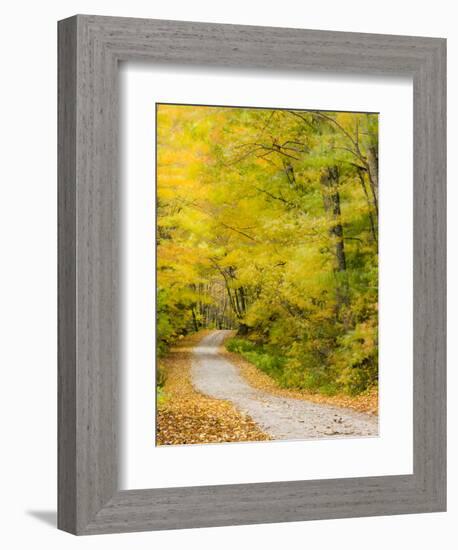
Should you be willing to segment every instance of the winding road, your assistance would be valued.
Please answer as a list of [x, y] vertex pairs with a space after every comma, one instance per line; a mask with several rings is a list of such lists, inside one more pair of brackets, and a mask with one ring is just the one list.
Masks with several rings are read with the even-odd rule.
[[252, 418], [262, 430], [274, 439], [303, 439], [378, 436], [378, 417], [347, 409], [314, 403], [301, 399], [276, 396], [250, 386], [242, 377], [237, 366], [223, 357], [218, 350], [228, 332], [224, 330], [216, 330], [203, 338], [193, 351], [192, 380], [194, 387], [202, 393], [214, 398], [230, 401], [238, 409]]

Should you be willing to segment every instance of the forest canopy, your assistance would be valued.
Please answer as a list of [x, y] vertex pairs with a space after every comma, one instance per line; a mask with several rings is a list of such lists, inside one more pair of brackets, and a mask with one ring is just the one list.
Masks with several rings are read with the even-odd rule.
[[378, 114], [364, 113], [218, 107], [157, 104], [157, 348], [160, 355], [180, 336], [203, 328], [234, 329], [238, 335], [227, 344], [272, 376], [284, 387], [299, 388], [331, 394], [339, 392], [357, 394], [377, 385], [378, 373]]

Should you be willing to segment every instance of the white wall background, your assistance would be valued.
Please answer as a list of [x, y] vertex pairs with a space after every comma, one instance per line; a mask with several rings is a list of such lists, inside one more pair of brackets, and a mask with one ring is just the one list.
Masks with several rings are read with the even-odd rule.
[[[48, 1], [37, 2], [16, 0], [3, 6], [0, 38], [2, 45], [2, 74], [0, 110], [1, 169], [0, 222], [0, 361], [2, 377], [0, 387], [0, 446], [1, 475], [0, 494], [1, 541], [4, 548], [35, 546], [53, 549], [125, 548], [127, 544], [139, 549], [157, 546], [164, 548], [248, 548], [255, 546], [265, 549], [291, 546], [347, 549], [426, 548], [455, 549], [458, 512], [458, 433], [453, 422], [458, 412], [458, 399], [452, 399], [457, 390], [458, 372], [455, 367], [458, 356], [453, 344], [458, 326], [452, 311], [458, 306], [456, 285], [450, 285], [449, 414], [449, 513], [437, 514], [340, 520], [316, 522], [76, 538], [55, 530], [56, 487], [56, 20], [78, 13], [159, 18], [215, 22], [448, 37], [449, 119], [449, 151], [455, 153], [458, 147], [457, 119], [458, 75], [458, 38], [456, 31], [455, 1], [387, 0], [378, 3], [365, 0], [314, 2], [291, 0], [276, 3], [263, 0], [219, 2], [214, 0], [168, 0], [164, 2], [149, 2], [145, 0], [69, 0], [60, 3]], [[458, 263], [454, 236], [458, 230], [458, 216], [449, 216], [450, 281], [458, 277]], [[450, 175], [449, 191], [450, 205], [458, 201], [458, 189]]]

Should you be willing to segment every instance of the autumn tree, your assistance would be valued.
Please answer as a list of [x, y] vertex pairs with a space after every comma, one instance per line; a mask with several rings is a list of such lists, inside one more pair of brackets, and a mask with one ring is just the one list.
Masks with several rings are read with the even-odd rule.
[[161, 105], [158, 109], [157, 208], [157, 281], [158, 341], [164, 347], [180, 334], [205, 327], [234, 328], [267, 357], [280, 357], [276, 374], [283, 385], [327, 391], [359, 392], [377, 382], [378, 186], [378, 118], [376, 114]]

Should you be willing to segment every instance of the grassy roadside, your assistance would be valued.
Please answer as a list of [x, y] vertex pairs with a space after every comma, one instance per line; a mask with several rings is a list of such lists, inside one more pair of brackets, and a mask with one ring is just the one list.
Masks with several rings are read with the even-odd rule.
[[377, 388], [372, 388], [371, 390], [355, 396], [350, 396], [345, 394], [327, 395], [322, 394], [300, 389], [291, 389], [281, 387], [275, 379], [264, 372], [254, 364], [237, 352], [232, 352], [228, 350], [226, 346], [231, 337], [229, 334], [225, 341], [220, 348], [220, 353], [238, 366], [242, 375], [249, 384], [255, 388], [259, 389], [278, 396], [298, 398], [318, 403], [347, 408], [374, 415], [378, 415], [378, 392]]
[[163, 383], [158, 394], [158, 402], [156, 418], [157, 424], [156, 445], [170, 445], [254, 441], [269, 440], [269, 436], [261, 431], [251, 418], [242, 414], [229, 402], [210, 398], [196, 391], [192, 385], [191, 378], [192, 348], [210, 331], [199, 331], [201, 332], [186, 336], [159, 361], [159, 367]]

